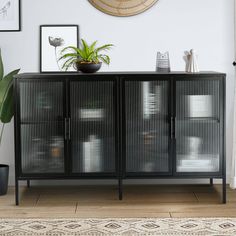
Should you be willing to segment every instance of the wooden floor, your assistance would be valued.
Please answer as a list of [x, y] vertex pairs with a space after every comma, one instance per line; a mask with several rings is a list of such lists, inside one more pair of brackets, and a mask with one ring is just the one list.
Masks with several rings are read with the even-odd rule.
[[0, 196], [0, 217], [19, 218], [52, 218], [86, 218], [99, 217], [103, 218], [110, 217], [198, 217], [236, 217], [236, 191], [227, 188], [227, 204], [221, 204], [221, 185], [215, 185], [212, 187], [208, 185], [166, 185], [138, 186], [126, 186], [124, 189], [124, 198], [122, 202], [118, 200], [116, 187], [112, 186], [80, 187], [32, 187], [28, 189], [25, 187], [21, 187], [21, 195], [20, 206], [14, 206], [14, 188], [10, 188], [8, 194], [4, 196]]

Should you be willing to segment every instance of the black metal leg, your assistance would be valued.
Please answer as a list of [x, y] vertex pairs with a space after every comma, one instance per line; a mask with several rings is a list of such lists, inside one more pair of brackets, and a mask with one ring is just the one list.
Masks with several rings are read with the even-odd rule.
[[15, 203], [18, 207], [19, 203], [19, 184], [17, 179], [16, 178], [15, 185]]
[[30, 180], [27, 180], [27, 188], [30, 188]]
[[119, 200], [122, 200], [123, 198], [123, 192], [122, 189], [123, 191], [122, 184], [122, 179], [119, 179]]
[[213, 178], [210, 178], [210, 186], [213, 186]]
[[226, 177], [223, 177], [222, 182], [222, 203], [225, 204], [226, 204]]

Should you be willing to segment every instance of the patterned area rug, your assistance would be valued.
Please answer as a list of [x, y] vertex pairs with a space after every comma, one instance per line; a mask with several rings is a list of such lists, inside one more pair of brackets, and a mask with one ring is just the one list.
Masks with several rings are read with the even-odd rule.
[[134, 236], [139, 235], [143, 236], [148, 235], [173, 235], [177, 236], [181, 235], [188, 236], [202, 235], [211, 236], [211, 235], [218, 236], [226, 235], [229, 236], [236, 236], [236, 218], [173, 218], [153, 219], [145, 218], [137, 219], [131, 218], [113, 219], [0, 219], [0, 235], [13, 236], [17, 235], [18, 236], [24, 235], [25, 236], [31, 235], [36, 236], [40, 235], [41, 236], [47, 235], [48, 236], [68, 236], [83, 235], [96, 236], [111, 235]]

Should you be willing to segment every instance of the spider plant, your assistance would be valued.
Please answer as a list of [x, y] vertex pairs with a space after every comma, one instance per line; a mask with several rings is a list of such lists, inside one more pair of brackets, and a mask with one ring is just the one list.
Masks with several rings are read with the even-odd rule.
[[2, 58], [1, 53], [1, 49], [0, 52], [0, 121], [2, 122], [2, 126], [0, 132], [0, 145], [1, 143], [5, 124], [10, 122], [13, 116], [13, 79], [14, 75], [18, 74], [19, 70], [20, 69], [15, 70], [4, 76], [4, 70]]
[[66, 71], [71, 67], [76, 65], [77, 64], [98, 64], [102, 62], [103, 62], [108, 65], [110, 64], [110, 57], [106, 54], [100, 52], [110, 50], [113, 45], [114, 44], [106, 44], [102, 46], [98, 47], [97, 46], [97, 41], [93, 42], [90, 46], [84, 39], [81, 39], [81, 48], [73, 47], [75, 46], [70, 46], [65, 48], [61, 51], [62, 55], [59, 59], [60, 60], [65, 60], [64, 65], [63, 63], [62, 69]]

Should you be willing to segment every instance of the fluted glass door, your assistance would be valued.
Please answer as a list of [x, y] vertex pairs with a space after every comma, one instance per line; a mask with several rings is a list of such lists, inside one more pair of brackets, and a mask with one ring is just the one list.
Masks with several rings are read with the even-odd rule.
[[170, 88], [168, 80], [158, 81], [155, 80], [151, 81], [137, 81], [125, 81], [125, 124], [126, 136], [125, 145], [126, 153], [125, 151], [126, 159], [126, 173], [131, 175], [136, 173], [157, 174], [166, 174], [170, 172], [170, 143], [169, 102], [169, 90]]
[[63, 95], [64, 97], [63, 88], [63, 82], [35, 81], [31, 80], [19, 83], [20, 105], [20, 118], [21, 150], [21, 154], [22, 170], [23, 174], [43, 174], [56, 173], [60, 174], [64, 173], [64, 154], [65, 150], [64, 139], [64, 116]]
[[195, 80], [187, 81], [181, 80], [176, 82], [176, 119], [175, 123], [176, 131], [176, 172], [219, 172], [220, 168], [220, 154], [221, 140], [220, 136], [221, 132], [220, 105], [220, 80], [203, 80], [197, 79]]
[[96, 175], [100, 173], [111, 174], [115, 173], [116, 169], [115, 161], [116, 159], [116, 132], [115, 113], [116, 107], [114, 93], [115, 81], [87, 80], [85, 81], [70, 81], [70, 108], [71, 130], [71, 146], [72, 168], [72, 172], [75, 174], [94, 174]]

